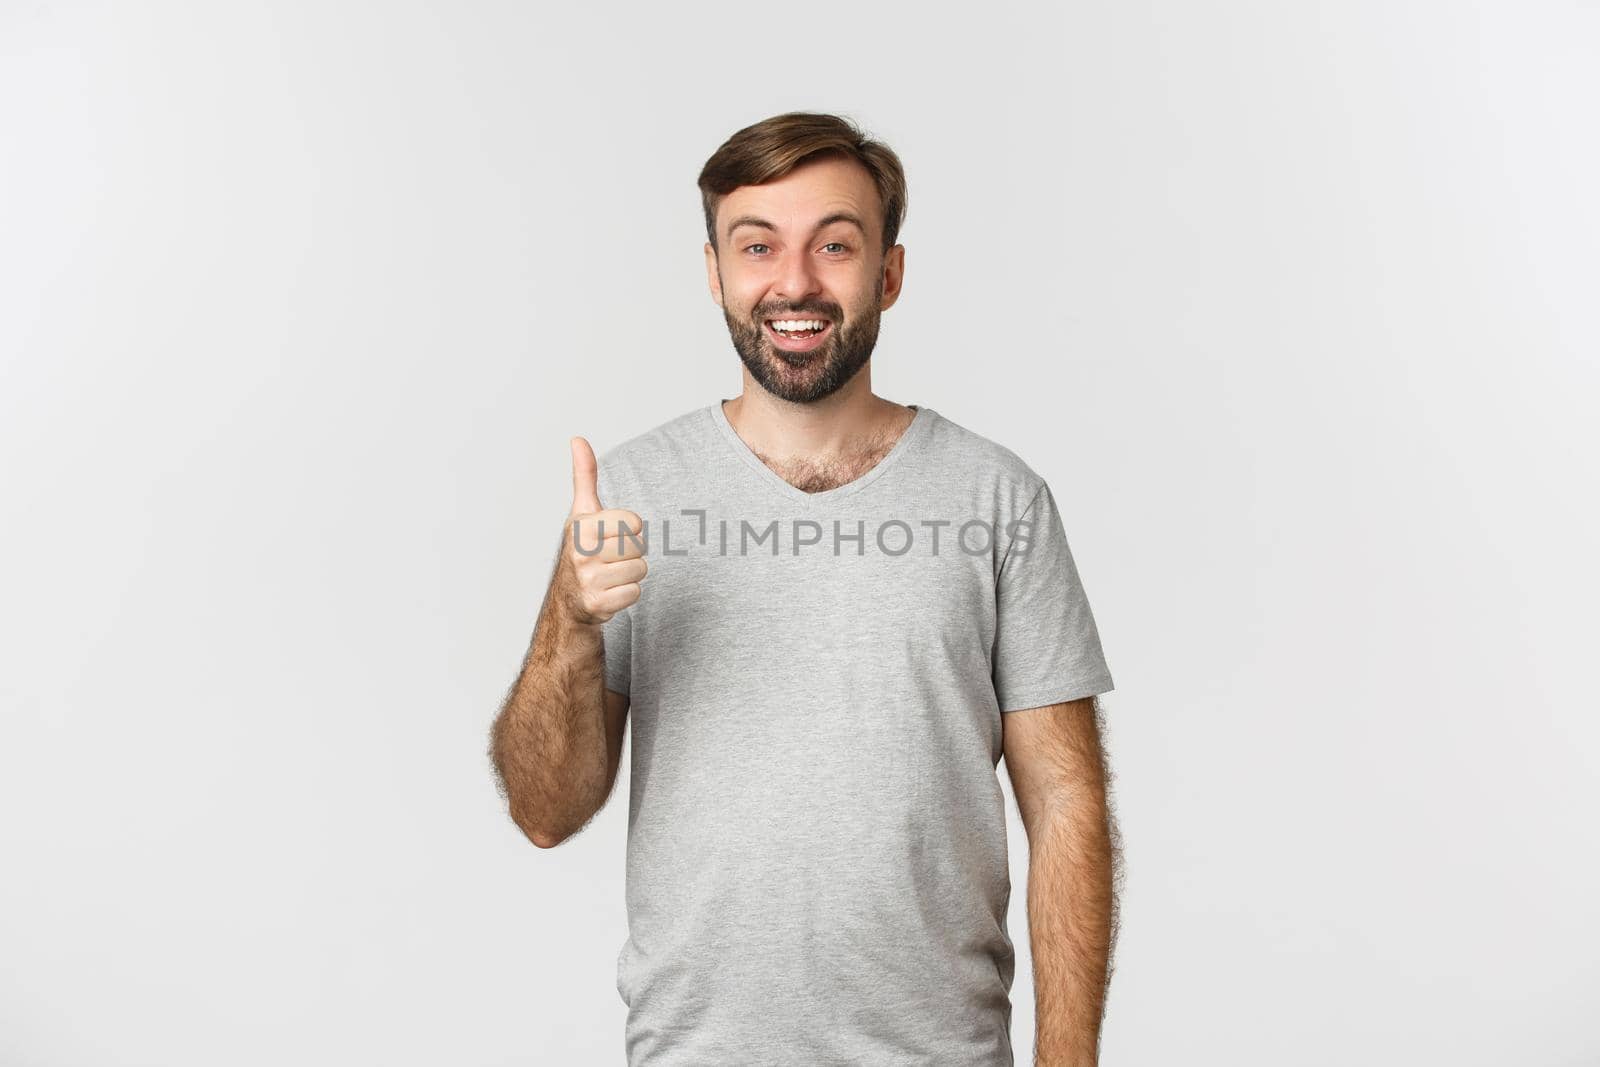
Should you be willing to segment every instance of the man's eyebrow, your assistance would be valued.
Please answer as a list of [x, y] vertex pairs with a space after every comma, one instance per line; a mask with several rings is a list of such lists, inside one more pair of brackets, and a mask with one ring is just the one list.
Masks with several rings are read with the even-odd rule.
[[[854, 225], [865, 238], [866, 228], [860, 218], [853, 213], [841, 211], [829, 214], [817, 222], [815, 230], [820, 230], [835, 223], [842, 222]], [[727, 232], [730, 237], [740, 226], [750, 226], [775, 231], [776, 227], [773, 223], [760, 217], [746, 214], [736, 217], [730, 221]]]

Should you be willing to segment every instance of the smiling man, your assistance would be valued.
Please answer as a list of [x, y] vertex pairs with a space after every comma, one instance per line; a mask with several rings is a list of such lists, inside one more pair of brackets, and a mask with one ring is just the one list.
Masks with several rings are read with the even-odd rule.
[[[874, 211], [857, 205], [874, 201], [878, 194], [869, 174], [851, 160], [823, 156], [762, 187], [733, 190], [722, 207], [729, 217], [723, 226], [738, 250], [728, 272], [736, 291], [726, 290], [719, 245], [708, 242], [704, 250], [712, 292], [720, 304], [734, 345], [751, 377], [768, 395], [797, 404], [812, 404], [836, 393], [864, 369], [876, 344], [880, 313], [895, 301], [903, 265], [903, 245], [890, 247], [879, 270], [876, 256], [867, 254]], [[804, 242], [820, 242], [821, 266], [791, 257], [785, 263], [773, 250], [790, 228], [810, 226]], [[828, 276], [841, 296], [855, 301], [846, 314], [829, 292], [814, 290], [806, 279], [775, 280], [772, 273], [797, 269]], [[836, 206], [811, 223], [796, 216], [822, 199]], [[774, 294], [786, 285], [804, 296], [797, 300]], [[885, 303], [885, 287], [892, 276], [895, 291]]]
[[1060, 1067], [1095, 1064], [1115, 923], [1115, 851], [1095, 697], [1113, 685], [1051, 486], [1015, 453], [923, 405], [902, 405], [873, 394], [869, 375], [881, 317], [902, 291], [906, 181], [897, 155], [837, 115], [788, 112], [734, 133], [701, 170], [707, 280], [743, 366], [741, 394], [688, 411], [595, 457], [584, 437], [571, 440], [574, 495], [549, 589], [523, 666], [494, 724], [491, 755], [513, 820], [539, 848], [558, 846], [603, 808], [617, 777], [627, 722], [632, 724], [626, 894], [629, 934], [617, 957], [617, 989], [628, 1008], [625, 1045], [630, 1067], [865, 1064], [1012, 1067], [1011, 991], [1015, 969], [1004, 805], [995, 769], [1004, 757], [1030, 847], [1027, 905], [1036, 995], [1036, 1063]]

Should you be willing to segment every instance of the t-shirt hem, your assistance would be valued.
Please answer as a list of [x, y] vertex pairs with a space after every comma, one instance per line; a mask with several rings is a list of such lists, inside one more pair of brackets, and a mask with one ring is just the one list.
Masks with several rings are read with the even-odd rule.
[[1068, 702], [1113, 691], [1114, 686], [1110, 674], [1101, 674], [1092, 679], [1046, 689], [1033, 690], [1000, 702], [1000, 713], [1025, 710], [1043, 706]]

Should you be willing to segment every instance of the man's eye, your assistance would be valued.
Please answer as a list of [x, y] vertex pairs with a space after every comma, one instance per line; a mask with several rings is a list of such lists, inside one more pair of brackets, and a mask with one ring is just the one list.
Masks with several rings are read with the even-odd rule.
[[[756, 243], [745, 247], [744, 251], [756, 254], [764, 254], [762, 253], [770, 247], [762, 243]], [[825, 250], [831, 248], [836, 248], [839, 252], [835, 254], [841, 254], [849, 251], [849, 246], [841, 242], [830, 242], [823, 246]]]

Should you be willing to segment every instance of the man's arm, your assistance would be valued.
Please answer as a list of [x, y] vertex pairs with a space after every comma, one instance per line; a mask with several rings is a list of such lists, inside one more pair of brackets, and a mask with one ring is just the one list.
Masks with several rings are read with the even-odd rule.
[[1098, 1062], [1099, 1037], [1116, 933], [1115, 875], [1120, 857], [1106, 794], [1107, 771], [1100, 741], [1097, 703], [1090, 698], [1002, 714], [1003, 752], [1029, 843], [1027, 906], [1036, 1000], [1036, 1066], [1041, 1067], [1091, 1067]]
[[600, 628], [575, 624], [551, 608], [548, 598], [518, 677], [500, 710], [492, 730], [491, 757], [511, 818], [539, 848], [551, 848], [575, 834], [601, 810], [612, 793], [619, 768], [629, 697], [604, 688]]
[[637, 515], [625, 509], [602, 510], [597, 496], [595, 459], [586, 440], [573, 439], [574, 498], [558, 559], [523, 666], [492, 727], [490, 756], [513, 821], [539, 848], [551, 848], [578, 831], [601, 809], [612, 791], [618, 769], [629, 698], [604, 688], [603, 624], [638, 598], [647, 566], [637, 542], [622, 538], [620, 524], [636, 533], [642, 528]]

